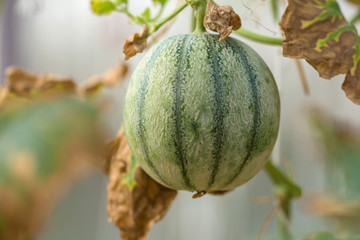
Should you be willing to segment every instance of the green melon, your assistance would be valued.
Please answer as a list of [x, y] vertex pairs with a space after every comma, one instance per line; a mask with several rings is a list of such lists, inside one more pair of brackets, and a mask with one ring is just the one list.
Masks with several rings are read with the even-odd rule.
[[124, 128], [131, 151], [140, 165], [149, 175], [160, 183], [172, 189], [198, 191], [230, 190], [248, 181], [262, 169], [269, 157], [276, 141], [279, 126], [280, 104], [278, 90], [272, 74], [266, 64], [256, 52], [243, 42], [229, 37], [222, 42], [218, 41], [219, 36], [205, 33], [175, 36], [165, 39], [152, 48], [141, 61], [132, 75], [126, 98], [124, 109]]

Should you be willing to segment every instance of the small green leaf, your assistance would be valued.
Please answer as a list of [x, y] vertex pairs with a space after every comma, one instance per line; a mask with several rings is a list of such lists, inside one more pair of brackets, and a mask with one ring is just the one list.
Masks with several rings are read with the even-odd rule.
[[142, 18], [146, 21], [149, 21], [151, 17], [151, 13], [150, 8], [146, 8], [142, 14], [142, 16], [141, 14]]
[[130, 169], [123, 178], [121, 182], [121, 184], [127, 184], [130, 190], [132, 190], [135, 186], [136, 185], [135, 174], [136, 167], [139, 166], [135, 160], [133, 156], [134, 155], [130, 155], [129, 160], [130, 158]]
[[141, 15], [136, 17], [136, 20], [141, 24], [143, 24], [148, 25], [151, 21], [151, 12], [150, 8], [146, 8]]
[[114, 2], [118, 5], [123, 4], [127, 4], [128, 2], [128, 0], [117, 0]]
[[167, 1], [168, 0], [153, 0], [153, 2], [156, 6], [156, 4], [165, 5]]
[[[113, 11], [116, 10], [117, 6], [116, 4], [111, 1], [107, 0], [91, 0], [91, 5], [92, 11], [96, 14], [109, 14]], [[127, 0], [125, 0], [121, 0], [122, 3], [123, 2]], [[120, 2], [119, 0], [116, 1], [119, 2]]]
[[328, 233], [316, 233], [314, 234], [313, 234], [303, 239], [304, 240], [338, 240], [340, 239], [336, 238], [332, 235]]

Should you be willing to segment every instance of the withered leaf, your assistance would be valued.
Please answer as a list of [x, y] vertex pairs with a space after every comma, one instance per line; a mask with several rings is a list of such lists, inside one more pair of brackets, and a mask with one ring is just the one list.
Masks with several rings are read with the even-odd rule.
[[89, 79], [84, 87], [81, 88], [81, 92], [86, 96], [93, 95], [97, 93], [103, 86], [114, 87], [122, 83], [125, 79], [128, 72], [128, 67], [126, 63], [122, 62], [120, 62], [109, 69], [103, 74], [100, 76], [95, 76]]
[[229, 190], [227, 191], [212, 191], [208, 192], [209, 194], [221, 196], [226, 194], [230, 192], [231, 191], [233, 190]]
[[321, 77], [329, 79], [339, 74], [347, 74], [343, 85], [343, 89], [350, 100], [357, 104], [360, 104], [360, 71], [359, 67], [360, 51], [360, 40], [356, 28], [348, 23], [342, 13], [336, 0], [311, 0], [307, 1], [289, 0], [288, 6], [280, 22], [281, 29], [282, 29], [284, 38], [283, 45], [283, 55], [287, 57], [296, 58], [303, 58], [316, 69]]
[[358, 224], [360, 220], [360, 199], [349, 201], [339, 200], [338, 198], [327, 194], [328, 195], [322, 194], [324, 195], [315, 195], [311, 197], [308, 201], [308, 205], [309, 211], [313, 214], [320, 216], [325, 217], [334, 221], [339, 224], [342, 230], [349, 231], [355, 233], [359, 233]]
[[357, 52], [354, 56], [354, 61], [355, 65], [352, 67], [350, 69], [346, 76], [344, 83], [342, 84], [342, 88], [344, 91], [347, 97], [356, 104], [360, 105], [360, 62], [359, 64], [360, 56], [360, 42], [358, 42], [357, 47]]
[[6, 81], [8, 85], [9, 92], [14, 94], [19, 97], [29, 97], [38, 96], [39, 94], [44, 95], [51, 96], [62, 94], [77, 93], [76, 85], [72, 79], [66, 78], [62, 78], [56, 75], [52, 74], [36, 75], [28, 72], [20, 68], [12, 66], [6, 69]]
[[121, 237], [125, 240], [143, 240], [147, 239], [148, 233], [152, 225], [163, 218], [173, 200], [177, 195], [177, 191], [165, 187], [161, 185], [148, 176], [140, 167], [132, 156], [123, 130], [121, 130], [113, 145], [112, 149], [112, 153], [115, 145], [119, 147], [114, 154], [111, 160], [111, 164], [109, 174], [110, 181], [107, 187], [108, 194], [107, 207], [109, 217], [116, 225], [120, 230]]
[[123, 52], [125, 55], [125, 60], [127, 60], [132, 57], [141, 52], [147, 47], [147, 39], [149, 35], [148, 34], [148, 27], [145, 25], [144, 25], [142, 30], [140, 33], [136, 33], [134, 34], [127, 40], [126, 41], [123, 47]]
[[8, 93], [8, 89], [6, 87], [2, 86], [0, 86], [0, 106], [1, 104], [6, 97]]
[[233, 30], [238, 30], [241, 26], [241, 21], [239, 15], [236, 14], [232, 7], [227, 5], [223, 6], [218, 6], [214, 4], [211, 0], [207, 0], [207, 5], [206, 14], [204, 20], [204, 26], [211, 30], [219, 33], [221, 37], [220, 37], [219, 41], [223, 41], [231, 34]]
[[350, 2], [354, 4], [360, 5], [360, 0], [347, 0]]

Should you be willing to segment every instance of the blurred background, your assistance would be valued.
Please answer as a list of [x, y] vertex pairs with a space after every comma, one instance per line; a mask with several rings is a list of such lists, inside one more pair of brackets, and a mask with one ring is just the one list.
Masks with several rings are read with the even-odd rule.
[[[126, 39], [142, 28], [130, 24], [126, 16], [120, 13], [103, 16], [96, 16], [91, 12], [89, 0], [3, 0], [1, 12], [1, 72], [3, 81], [5, 68], [14, 64], [34, 73], [55, 73], [65, 77], [73, 77], [79, 84], [94, 75], [101, 73], [124, 58], [122, 47]], [[359, 127], [360, 112], [359, 107], [347, 99], [341, 88], [344, 76], [338, 76], [330, 81], [319, 78], [317, 71], [302, 61], [311, 94], [306, 96], [303, 91], [299, 75], [294, 60], [282, 57], [281, 48], [257, 43], [242, 39], [259, 53], [272, 70], [280, 90], [282, 108], [280, 133], [273, 157], [276, 163], [287, 163], [293, 173], [295, 180], [303, 189], [303, 197], [295, 202], [291, 225], [295, 236], [304, 236], [314, 232], [325, 231], [335, 232], [333, 225], [310, 213], [308, 203], [313, 193], [321, 193], [332, 188], [327, 175], [330, 171], [325, 164], [329, 152], [334, 149], [331, 144], [329, 149], [322, 147], [324, 132], [314, 131], [325, 123], [331, 124], [327, 131], [337, 132], [336, 124], [327, 122], [331, 116], [343, 122], [342, 126], [353, 125]], [[149, 239], [201, 239], [216, 240], [255, 239], [263, 222], [273, 206], [273, 202], [258, 203], [253, 200], [259, 196], [271, 196], [273, 192], [271, 181], [263, 171], [248, 183], [222, 197], [208, 195], [199, 199], [192, 199], [192, 193], [180, 192], [164, 219], [152, 228]], [[35, 239], [40, 240], [107, 240], [120, 239], [118, 231], [111, 222], [107, 222], [106, 201], [106, 186], [109, 179], [99, 170], [83, 181], [76, 183], [64, 197], [43, 229]], [[220, 5], [230, 4], [240, 16], [244, 27], [269, 36], [281, 36], [278, 25], [272, 19], [269, 0], [217, 0]], [[103, 94], [110, 104], [103, 118], [111, 136], [115, 136], [122, 121], [122, 107], [127, 83], [117, 88], [105, 90]], [[180, 16], [165, 36], [190, 32], [191, 9], [187, 8]], [[130, 10], [135, 13], [141, 13], [146, 5], [151, 5], [151, 0], [132, 0]], [[315, 107], [327, 113], [327, 117], [318, 119], [317, 126], [310, 118], [310, 110]], [[347, 16], [351, 16], [357, 11], [353, 4], [343, 0], [339, 0], [342, 10]], [[263, 239], [276, 239], [276, 221], [272, 222]], [[129, 60], [131, 72], [144, 54], [140, 54]], [[164, 14], [174, 8], [176, 1], [170, 0]], [[339, 137], [334, 135], [326, 135], [325, 139]], [[356, 151], [353, 158], [360, 161]]]

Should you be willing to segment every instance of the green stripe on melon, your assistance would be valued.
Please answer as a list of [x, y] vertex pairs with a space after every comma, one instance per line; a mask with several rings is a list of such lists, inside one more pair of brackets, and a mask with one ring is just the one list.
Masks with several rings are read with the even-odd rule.
[[279, 124], [280, 104], [278, 91], [271, 72], [258, 54], [244, 43], [230, 37], [222, 42], [218, 42], [218, 35], [201, 34], [177, 35], [164, 40], [152, 48], [141, 61], [132, 76], [126, 98], [124, 110], [124, 127], [130, 148], [136, 160], [149, 175], [162, 184], [170, 188], [197, 191], [230, 190], [246, 182], [262, 169], [271, 153], [277, 137]]

